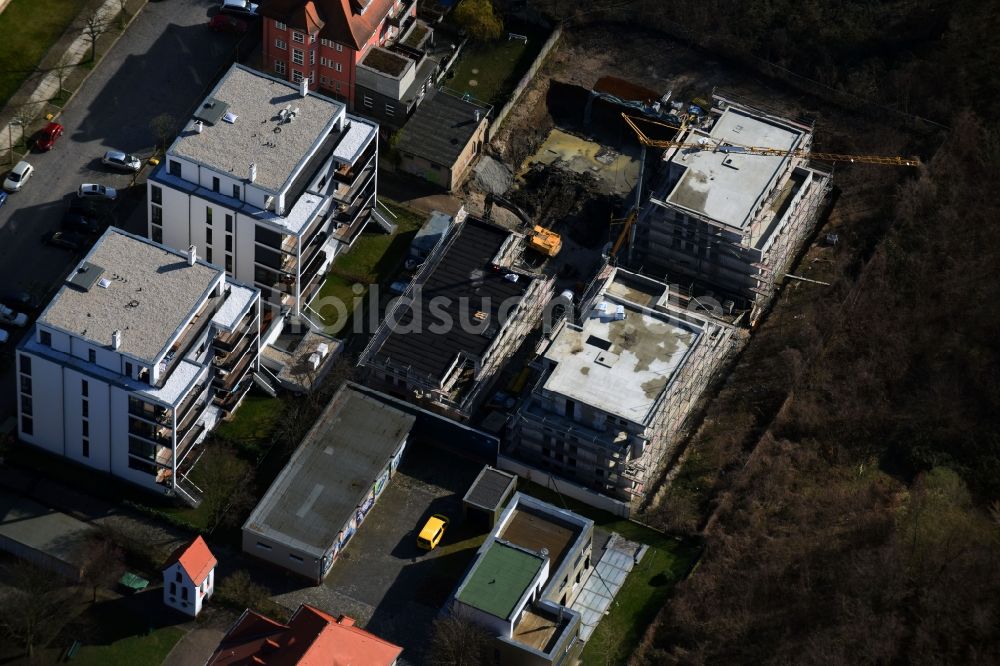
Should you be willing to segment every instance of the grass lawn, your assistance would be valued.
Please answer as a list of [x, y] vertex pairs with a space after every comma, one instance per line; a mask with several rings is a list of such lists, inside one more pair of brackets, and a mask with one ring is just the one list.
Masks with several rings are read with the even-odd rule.
[[649, 548], [638, 566], [633, 569], [612, 606], [588, 642], [582, 654], [584, 664], [624, 664], [635, 649], [644, 632], [671, 592], [675, 583], [687, 575], [699, 552], [698, 544], [680, 540], [639, 524], [558, 494], [553, 490], [528, 481], [518, 480], [518, 489], [528, 494], [592, 519], [597, 527], [618, 533], [632, 541], [647, 544]]
[[130, 666], [134, 664], [160, 664], [178, 641], [185, 635], [184, 631], [176, 627], [162, 627], [147, 635], [126, 637], [109, 645], [91, 646], [82, 646], [70, 662], [76, 666]]
[[3, 38], [0, 42], [0, 104], [6, 103], [41, 60], [52, 45], [62, 34], [75, 18], [85, 2], [81, 0], [12, 0], [0, 16], [0, 34]]
[[643, 634], [672, 591], [674, 584], [687, 573], [696, 555], [696, 551], [689, 547], [677, 547], [672, 550], [651, 546], [638, 565], [630, 573], [611, 607], [584, 648], [581, 659], [584, 664], [625, 664], [637, 646]]
[[233, 415], [232, 419], [221, 423], [214, 432], [216, 436], [233, 441], [239, 448], [258, 448], [258, 444], [266, 444], [279, 421], [285, 406], [281, 399], [259, 395], [251, 391], [245, 398]]
[[[531, 65], [549, 35], [546, 31], [536, 26], [511, 25], [505, 27], [504, 36], [495, 42], [479, 43], [469, 42], [457, 59], [444, 85], [448, 88], [463, 94], [467, 93], [479, 100], [495, 106], [501, 104]], [[520, 40], [507, 40], [507, 30], [528, 36], [527, 43]]]
[[[363, 297], [372, 284], [382, 284], [395, 274], [403, 260], [415, 235], [426, 219], [426, 215], [381, 197], [378, 202], [397, 216], [385, 215], [389, 220], [397, 224], [397, 232], [390, 236], [371, 222], [350, 249], [335, 260], [330, 275], [322, 286], [314, 303], [330, 334], [336, 335], [347, 328], [355, 297]], [[344, 304], [349, 317], [341, 318], [336, 307], [320, 305], [336, 298]], [[361, 284], [365, 289], [359, 294], [355, 294], [351, 287], [356, 284]]]

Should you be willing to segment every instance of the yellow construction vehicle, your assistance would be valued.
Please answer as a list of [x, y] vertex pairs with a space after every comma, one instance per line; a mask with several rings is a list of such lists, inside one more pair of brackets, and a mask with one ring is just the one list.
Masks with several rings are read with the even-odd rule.
[[539, 225], [534, 225], [533, 229], [529, 232], [529, 246], [533, 249], [547, 256], [552, 257], [556, 256], [561, 249], [562, 245], [561, 238], [559, 234]]

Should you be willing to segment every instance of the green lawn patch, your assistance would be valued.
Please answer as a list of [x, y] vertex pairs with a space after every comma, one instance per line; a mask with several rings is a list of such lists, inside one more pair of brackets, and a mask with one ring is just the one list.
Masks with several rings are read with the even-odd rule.
[[160, 664], [186, 632], [176, 627], [163, 627], [146, 635], [123, 638], [109, 645], [93, 646], [82, 646], [71, 661], [74, 666], [130, 666], [134, 664]]
[[[383, 284], [396, 273], [405, 258], [412, 240], [427, 218], [425, 214], [415, 211], [396, 202], [380, 198], [379, 212], [398, 226], [396, 232], [390, 236], [371, 222], [351, 248], [335, 260], [330, 273], [312, 306], [328, 328], [327, 332], [333, 336], [348, 329], [355, 298], [364, 296], [372, 284]], [[328, 304], [335, 299], [344, 304], [344, 310]], [[353, 286], [359, 283], [363, 288], [360, 293], [355, 293]], [[383, 207], [391, 211], [393, 215], [385, 214]], [[345, 311], [348, 317], [340, 316]]]
[[686, 575], [697, 555], [697, 551], [689, 546], [676, 546], [672, 549], [656, 547], [648, 549], [640, 563], [632, 570], [607, 613], [584, 648], [581, 659], [584, 664], [625, 664], [637, 646], [643, 634], [665, 602], [677, 581]]
[[217, 437], [232, 441], [239, 449], [257, 449], [262, 444], [267, 444], [285, 409], [284, 403], [281, 399], [258, 395], [251, 391], [244, 399], [230, 420], [221, 422], [213, 434]]
[[0, 34], [3, 38], [0, 42], [0, 104], [6, 103], [36, 67], [49, 49], [60, 37], [86, 3], [82, 0], [13, 0], [0, 15]]
[[[462, 94], [468, 94], [491, 105], [503, 104], [504, 99], [514, 88], [537, 56], [548, 36], [548, 32], [537, 26], [513, 24], [505, 27], [504, 35], [498, 41], [482, 43], [469, 42], [453, 66], [452, 73], [445, 86]], [[527, 42], [517, 39], [507, 39], [507, 31], [527, 35]]]

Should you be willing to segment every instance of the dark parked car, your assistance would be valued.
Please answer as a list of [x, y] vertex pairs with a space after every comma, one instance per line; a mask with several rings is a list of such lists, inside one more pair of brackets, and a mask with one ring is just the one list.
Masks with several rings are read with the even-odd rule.
[[49, 122], [40, 132], [36, 140], [36, 147], [42, 151], [47, 151], [51, 150], [55, 142], [63, 133], [64, 129], [61, 124], [54, 122]]
[[39, 301], [26, 291], [6, 289], [0, 289], [0, 304], [16, 311], [29, 311], [37, 309], [40, 305]]
[[103, 213], [100, 203], [96, 201], [76, 198], [71, 201], [69, 211], [78, 214], [95, 219], [102, 217]]
[[82, 214], [69, 211], [64, 216], [62, 220], [62, 227], [67, 230], [79, 232], [95, 234], [100, 232], [100, 223], [95, 219]]
[[51, 232], [44, 235], [42, 240], [45, 244], [70, 250], [77, 251], [84, 249], [88, 244], [86, 236], [78, 233], [63, 231]]
[[245, 0], [222, 0], [219, 12], [235, 14], [252, 17], [256, 17], [259, 6], [255, 3]]
[[220, 13], [212, 17], [208, 24], [209, 28], [216, 32], [226, 32], [241, 35], [245, 34], [249, 27], [247, 22], [233, 16]]

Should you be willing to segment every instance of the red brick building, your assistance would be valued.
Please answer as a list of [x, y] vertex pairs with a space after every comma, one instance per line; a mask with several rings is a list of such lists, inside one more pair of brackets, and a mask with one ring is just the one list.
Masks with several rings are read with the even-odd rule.
[[416, 0], [274, 0], [261, 6], [263, 21], [263, 63], [267, 71], [293, 82], [309, 79], [311, 87], [348, 102], [354, 107], [356, 67], [372, 47], [379, 46], [396, 37], [402, 24], [416, 13]]

